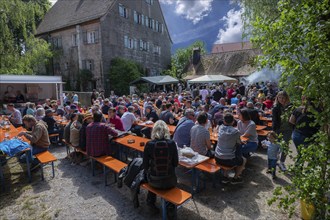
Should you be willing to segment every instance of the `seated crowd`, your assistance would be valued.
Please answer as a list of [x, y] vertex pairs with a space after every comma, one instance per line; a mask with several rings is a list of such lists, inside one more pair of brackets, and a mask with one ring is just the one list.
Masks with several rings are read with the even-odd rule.
[[[139, 98], [136, 94], [118, 97], [112, 92], [110, 97], [106, 98], [94, 90], [91, 99], [92, 106], [82, 108], [79, 104], [76, 93], [71, 99], [65, 95], [65, 105], [63, 109], [59, 108], [56, 101], [46, 100], [45, 104], [36, 106], [32, 103], [28, 104], [24, 114], [33, 116], [34, 120], [30, 124], [30, 118], [25, 118], [28, 123], [27, 128], [32, 127], [36, 124], [42, 128], [46, 127], [49, 134], [59, 133], [60, 145], [63, 136], [66, 142], [87, 152], [91, 156], [114, 155], [113, 149], [109, 147], [109, 135], [116, 137], [119, 132], [130, 132], [152, 139], [146, 145], [144, 159], [150, 161], [157, 149], [170, 148], [167, 152], [166, 157], [171, 158], [172, 164], [169, 169], [164, 172], [171, 176], [169, 181], [176, 182], [176, 178], [172, 176], [177, 165], [177, 149], [172, 147], [174, 142], [178, 148], [189, 147], [200, 154], [210, 157], [214, 157], [217, 163], [224, 166], [235, 167], [235, 177], [231, 180], [233, 184], [242, 182], [241, 174], [245, 167], [245, 164], [251, 153], [257, 150], [259, 143], [256, 126], [266, 123], [259, 118], [268, 115], [274, 106], [287, 106], [289, 102], [285, 92], [278, 92], [275, 84], [267, 83], [256, 84], [245, 86], [241, 83], [228, 85], [222, 84], [214, 85], [209, 88], [204, 85], [199, 88], [195, 87], [177, 94], [173, 92], [166, 93], [162, 92], [144, 93]], [[22, 125], [22, 117], [14, 105], [8, 104], [8, 110], [13, 114], [9, 117], [14, 126]], [[276, 155], [281, 153], [273, 141], [268, 146], [269, 150], [275, 157], [275, 167], [276, 165]], [[273, 117], [273, 132], [270, 139], [272, 140], [280, 133], [275, 129], [281, 119]], [[176, 126], [171, 138], [168, 134], [168, 128], [163, 128], [164, 124]], [[151, 169], [151, 175], [156, 175], [158, 169], [150, 168], [152, 162], [145, 162], [144, 168]], [[69, 122], [63, 127], [54, 119], [54, 115]], [[140, 123], [147, 121], [155, 123], [154, 128], [142, 127]], [[155, 199], [154, 194], [148, 194], [148, 201], [153, 206]], [[217, 141], [212, 142], [210, 138], [213, 133], [217, 133]], [[274, 160], [273, 155], [269, 163], [269, 168], [274, 168]], [[281, 160], [284, 164], [286, 154], [282, 153]], [[229, 182], [228, 176], [224, 176], [224, 182]], [[31, 140], [31, 136], [25, 135]]]

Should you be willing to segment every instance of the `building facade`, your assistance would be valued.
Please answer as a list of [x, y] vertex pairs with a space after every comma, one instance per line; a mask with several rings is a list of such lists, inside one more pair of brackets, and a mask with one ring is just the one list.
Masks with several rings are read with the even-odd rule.
[[80, 89], [86, 91], [96, 88], [110, 90], [112, 84], [106, 76], [109, 72], [111, 67], [110, 63], [113, 58], [119, 57], [129, 59], [141, 63], [148, 77], [158, 75], [170, 65], [172, 43], [163, 15], [160, 5], [158, 0], [69, 0], [58, 0], [45, 16], [43, 20], [37, 29], [37, 36], [47, 39], [51, 43], [55, 53], [54, 57], [48, 70], [50, 74], [63, 76], [63, 80], [70, 84], [72, 88], [77, 88], [79, 83], [79, 73], [83, 70], [88, 70], [92, 73], [92, 77], [86, 87]]

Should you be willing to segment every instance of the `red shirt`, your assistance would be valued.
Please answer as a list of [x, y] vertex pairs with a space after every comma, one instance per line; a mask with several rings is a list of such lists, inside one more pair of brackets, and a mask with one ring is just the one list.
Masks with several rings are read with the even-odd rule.
[[98, 156], [109, 155], [111, 152], [109, 138], [109, 134], [113, 136], [117, 136], [119, 134], [111, 128], [105, 124], [100, 122], [92, 122], [87, 126], [86, 131], [86, 150], [88, 155], [91, 156]]
[[180, 109], [181, 105], [180, 101], [176, 98], [175, 100], [174, 98], [174, 102], [178, 103], [178, 106]]
[[233, 93], [235, 92], [235, 90], [231, 88], [227, 90], [227, 97], [229, 100], [233, 97]]
[[273, 105], [273, 101], [268, 99], [262, 103], [266, 106], [267, 109], [271, 109]]
[[123, 125], [123, 124], [120, 117], [117, 115], [116, 114], [114, 118], [109, 118], [109, 123], [114, 124], [115, 128], [116, 129], [121, 131], [125, 131]]

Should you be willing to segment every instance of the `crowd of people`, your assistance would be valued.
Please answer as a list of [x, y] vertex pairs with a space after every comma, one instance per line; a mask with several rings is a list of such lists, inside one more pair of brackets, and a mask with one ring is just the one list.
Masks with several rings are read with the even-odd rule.
[[[219, 84], [195, 86], [177, 93], [173, 92], [158, 92], [118, 96], [112, 91], [110, 97], [105, 97], [103, 91], [99, 93], [95, 89], [91, 96], [91, 106], [80, 106], [77, 94], [73, 93], [71, 98], [67, 93], [64, 97], [65, 104], [63, 108], [59, 108], [58, 102], [47, 99], [43, 105], [36, 105], [29, 102], [23, 113], [23, 121], [21, 114], [12, 104], [8, 104], [9, 118], [13, 125], [18, 126], [23, 125], [33, 130], [35, 134], [21, 133], [37, 144], [35, 139], [40, 136], [40, 128], [47, 129], [48, 134], [59, 133], [61, 145], [62, 135], [65, 142], [86, 151], [89, 156], [115, 155], [114, 149], [109, 146], [109, 135], [116, 137], [120, 131], [133, 133], [152, 139], [146, 144], [144, 158], [146, 172], [164, 177], [166, 187], [173, 187], [173, 182], [176, 182], [175, 171], [177, 164], [177, 148], [189, 147], [200, 154], [210, 157], [215, 157], [216, 162], [221, 165], [235, 167], [235, 174], [232, 179], [225, 175], [221, 182], [236, 184], [242, 182], [241, 174], [251, 153], [255, 152], [260, 144], [257, 133], [256, 126], [265, 123], [259, 118], [271, 112], [272, 118], [272, 131], [268, 135], [268, 140], [261, 144], [268, 149], [268, 165], [269, 171], [276, 179], [276, 166], [278, 158], [280, 159], [279, 168], [285, 172], [286, 151], [279, 147], [276, 140], [280, 136], [288, 143], [292, 137], [296, 146], [308, 144], [307, 140], [317, 131], [318, 127], [313, 124], [313, 120], [310, 116], [310, 107], [306, 98], [302, 102], [302, 107], [293, 110], [288, 94], [284, 91], [280, 91], [275, 83], [265, 83], [261, 82], [249, 85], [239, 84]], [[158, 162], [153, 156], [161, 149], [165, 158], [170, 161], [171, 166], [163, 166], [156, 168]], [[57, 115], [68, 121], [65, 127], [60, 127], [52, 115]], [[139, 122], [149, 121], [155, 123], [153, 129], [139, 125]], [[217, 132], [219, 141], [212, 143], [210, 139], [211, 132]], [[147, 198], [152, 208], [156, 198], [151, 193]], [[170, 137], [167, 125], [176, 125], [174, 133]], [[290, 120], [282, 117], [287, 113], [291, 114]], [[48, 143], [42, 142], [43, 147], [47, 147]], [[170, 182], [166, 185], [167, 178]], [[297, 125], [303, 123], [303, 127]], [[245, 141], [240, 140], [243, 136]], [[168, 175], [172, 175], [171, 179]]]

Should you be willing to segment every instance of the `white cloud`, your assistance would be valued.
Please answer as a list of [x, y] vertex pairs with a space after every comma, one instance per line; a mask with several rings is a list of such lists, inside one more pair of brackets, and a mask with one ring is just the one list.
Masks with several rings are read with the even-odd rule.
[[200, 38], [208, 34], [208, 30], [212, 29], [214, 27], [219, 25], [219, 22], [217, 21], [212, 21], [202, 25], [196, 26], [196, 28], [189, 29], [185, 31], [173, 34], [172, 37], [174, 43], [176, 44]]
[[212, 9], [212, 4], [213, 0], [160, 0], [161, 3], [170, 5], [175, 4], [175, 13], [179, 15], [184, 17], [184, 18], [193, 22], [193, 24], [196, 24], [203, 19], [203, 17], [207, 16]]
[[238, 42], [242, 41], [243, 27], [243, 23], [241, 17], [241, 15], [243, 11], [243, 9], [238, 10], [236, 11], [232, 9], [228, 11], [226, 16], [225, 16], [220, 20], [225, 22], [224, 26], [225, 27], [220, 29], [217, 37], [217, 41], [215, 43], [219, 44], [220, 43], [225, 43]]

